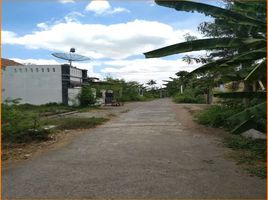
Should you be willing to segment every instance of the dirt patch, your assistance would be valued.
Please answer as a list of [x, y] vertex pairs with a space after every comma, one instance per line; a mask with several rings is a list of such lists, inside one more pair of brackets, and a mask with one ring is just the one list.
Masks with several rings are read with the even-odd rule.
[[45, 141], [34, 141], [30, 143], [12, 144], [6, 144], [6, 145], [2, 147], [2, 163], [3, 167], [6, 167], [14, 165], [19, 162], [26, 160], [32, 159], [32, 158], [37, 156], [50, 150], [60, 148], [68, 144], [76, 137], [80, 135], [86, 131], [84, 130], [89, 130], [87, 129], [81, 129], [77, 130], [66, 130], [58, 132], [51, 134], [49, 140]]

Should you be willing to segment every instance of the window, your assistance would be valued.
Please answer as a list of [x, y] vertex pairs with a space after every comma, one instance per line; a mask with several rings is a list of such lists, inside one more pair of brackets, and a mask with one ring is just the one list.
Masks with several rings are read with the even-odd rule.
[[50, 72], [50, 70], [51, 69], [47, 68], [47, 72]]
[[14, 69], [14, 72], [17, 72], [17, 69]]
[[2, 69], [5, 71], [6, 69], [6, 67], [4, 65]]
[[29, 69], [25, 68], [25, 72], [29, 71], [27, 70]]
[[53, 68], [53, 72], [55, 72], [55, 68]]
[[33, 72], [33, 68], [29, 69], [32, 71], [30, 72]]
[[40, 71], [38, 70], [40, 69], [36, 68], [36, 72]]
[[20, 67], [19, 71], [22, 72], [22, 69]]
[[42, 72], [44, 72], [44, 68], [42, 68]]

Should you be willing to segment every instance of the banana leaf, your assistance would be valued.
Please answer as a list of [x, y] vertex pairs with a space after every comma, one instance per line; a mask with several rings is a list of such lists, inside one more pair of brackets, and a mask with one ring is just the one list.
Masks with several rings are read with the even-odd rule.
[[256, 127], [256, 124], [253, 119], [255, 118], [253, 117], [243, 122], [234, 128], [231, 132], [233, 134], [240, 134], [246, 131]]
[[156, 0], [155, 2], [159, 5], [176, 9], [178, 11], [194, 12], [195, 11], [202, 13], [206, 15], [209, 15], [216, 18], [223, 18], [229, 21], [232, 21], [237, 22], [240, 24], [253, 26], [257, 27], [261, 27], [262, 29], [266, 29], [266, 22], [260, 20], [255, 18], [243, 15], [239, 13], [235, 12], [215, 6], [202, 3], [189, 1], [185, 0], [167, 1], [169, 0]]
[[267, 71], [267, 61], [265, 58], [265, 60], [258, 64], [248, 75], [244, 80], [249, 81], [257, 80], [261, 80], [264, 77], [266, 77]]
[[188, 77], [194, 74], [199, 73], [204, 73], [210, 70], [215, 70], [220, 68], [218, 67], [233, 67], [236, 65], [250, 61], [260, 59], [266, 56], [266, 48], [264, 48], [262, 49], [254, 50], [249, 52], [238, 54], [237, 55], [224, 58], [220, 59], [217, 60], [204, 65], [194, 70], [188, 74]]
[[[232, 130], [232, 132], [237, 133], [241, 133], [241, 130], [246, 131], [243, 127], [248, 126], [250, 121], [251, 120], [256, 119], [254, 120], [262, 119], [266, 119], [266, 101], [254, 106], [248, 108], [232, 116], [227, 119], [228, 124], [232, 127], [235, 124], [240, 124]], [[256, 122], [253, 123], [256, 125]], [[249, 128], [247, 130], [251, 128], [249, 126]], [[241, 128], [238, 127], [242, 126], [241, 127]]]
[[208, 39], [203, 39], [184, 42], [175, 44], [151, 51], [144, 53], [145, 57], [148, 58], [154, 58], [172, 55], [175, 54], [194, 51], [205, 50], [212, 50], [226, 48], [240, 48], [243, 46], [250, 46], [251, 48], [256, 46], [260, 46], [262, 47], [266, 46], [266, 41], [262, 39], [244, 38], [212, 38]]

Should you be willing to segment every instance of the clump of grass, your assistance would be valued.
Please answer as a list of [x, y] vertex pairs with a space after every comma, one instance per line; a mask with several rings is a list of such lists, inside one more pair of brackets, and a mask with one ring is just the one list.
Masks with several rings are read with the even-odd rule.
[[264, 161], [266, 161], [266, 140], [261, 139], [255, 140], [238, 135], [231, 135], [233, 136], [226, 137], [224, 141], [224, 142], [226, 145], [228, 147], [233, 149], [248, 150], [254, 154], [254, 157], [257, 158], [261, 159]]
[[78, 129], [93, 128], [97, 126], [98, 125], [102, 124], [107, 121], [109, 120], [105, 118], [100, 118], [92, 117], [90, 118], [63, 118], [53, 119], [53, 121], [49, 120], [44, 123], [47, 124], [51, 124], [56, 125], [58, 130], [63, 130]]
[[265, 179], [267, 175], [266, 175], [267, 173], [266, 172], [267, 168], [266, 170], [267, 167], [266, 164], [262, 164], [264, 165], [253, 167], [247, 168], [247, 171], [251, 174], [259, 177]]
[[62, 104], [53, 103], [50, 103], [42, 105], [38, 105], [24, 104], [16, 105], [16, 109], [22, 112], [26, 112], [30, 111], [40, 115], [51, 115], [66, 112], [73, 111], [77, 108], [71, 106], [67, 106]]
[[226, 106], [214, 105], [207, 109], [200, 112], [195, 115], [195, 117], [198, 123], [205, 125], [208, 125], [214, 127], [222, 127], [226, 125], [226, 119], [240, 111], [240, 108], [235, 108]]
[[40, 118], [36, 113], [31, 110], [24, 110], [22, 111], [18, 109], [18, 106], [16, 101], [13, 105], [6, 104], [2, 104], [2, 139], [3, 143], [17, 143], [30, 142], [34, 140], [46, 140], [48, 139], [49, 131], [47, 130], [42, 129], [40, 125]]
[[250, 174], [258, 176], [265, 179], [266, 175], [266, 140], [254, 140], [249, 138], [245, 138], [241, 136], [237, 135], [233, 135], [229, 136], [224, 139], [224, 144], [228, 147], [237, 151], [233, 153], [236, 155], [235, 158], [237, 160], [237, 164], [241, 164], [246, 166], [245, 168]]

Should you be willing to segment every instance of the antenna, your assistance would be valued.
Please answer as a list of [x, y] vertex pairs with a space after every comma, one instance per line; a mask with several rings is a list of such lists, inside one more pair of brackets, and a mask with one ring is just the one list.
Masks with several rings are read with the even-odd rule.
[[71, 48], [70, 51], [70, 53], [52, 53], [53, 56], [64, 60], [68, 60], [70, 64], [70, 66], [72, 66], [72, 62], [75, 61], [83, 61], [90, 60], [90, 58], [88, 57], [77, 54], [75, 54], [75, 48]]

